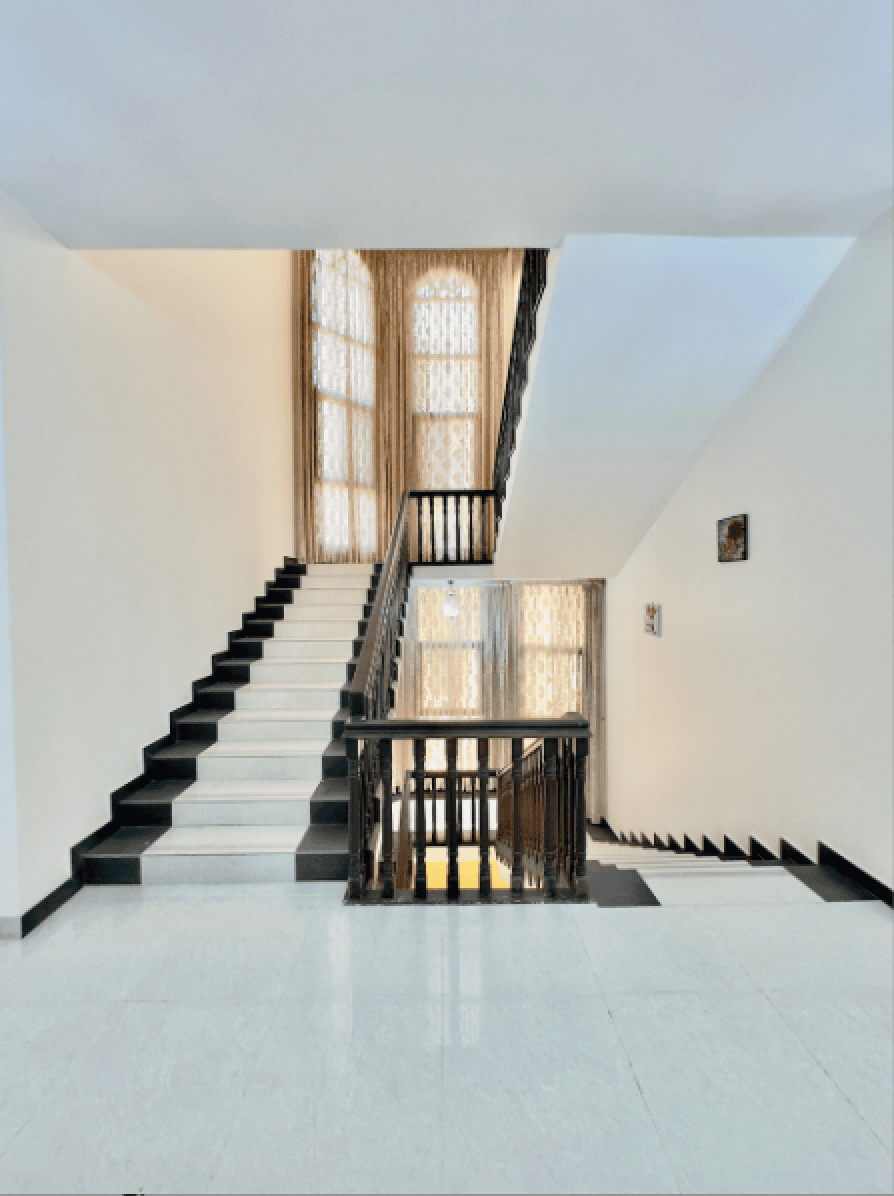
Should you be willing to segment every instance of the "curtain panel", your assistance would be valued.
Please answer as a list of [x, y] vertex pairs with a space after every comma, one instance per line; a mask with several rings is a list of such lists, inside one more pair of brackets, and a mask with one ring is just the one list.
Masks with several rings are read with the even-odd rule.
[[[453, 475], [470, 488], [490, 488], [513, 330], [523, 249], [488, 250], [357, 251], [372, 276], [375, 318], [375, 389], [373, 471], [376, 504], [377, 546], [372, 554], [353, 539], [349, 547], [327, 545], [321, 537], [320, 494], [323, 480], [318, 411], [321, 398], [314, 384], [314, 286], [315, 250], [293, 252], [293, 380], [295, 463], [296, 557], [307, 562], [382, 559], [404, 490], [436, 488], [432, 482]], [[463, 467], [450, 466], [461, 453]], [[466, 286], [462, 295], [457, 289], [457, 280]], [[469, 330], [473, 316], [474, 340]]]
[[[603, 656], [604, 582], [598, 579], [566, 583], [522, 583], [501, 581], [455, 584], [460, 616], [448, 619], [441, 609], [446, 594], [443, 584], [411, 586], [396, 698], [395, 717], [432, 719], [558, 717], [576, 711], [590, 720], [591, 738], [587, 780], [588, 818], [597, 823], [604, 815], [604, 679]], [[395, 742], [394, 782], [401, 783], [412, 766], [411, 744]], [[458, 768], [473, 770], [477, 767], [476, 743], [470, 739], [458, 742]], [[443, 771], [445, 765], [443, 740], [429, 744], [426, 768]], [[509, 763], [509, 742], [492, 740], [492, 767], [503, 768]]]

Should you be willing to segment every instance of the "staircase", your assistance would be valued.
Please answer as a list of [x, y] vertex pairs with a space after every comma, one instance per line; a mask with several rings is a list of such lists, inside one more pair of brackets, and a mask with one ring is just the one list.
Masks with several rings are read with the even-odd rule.
[[96, 883], [172, 884], [346, 879], [348, 863], [348, 788], [346, 755], [341, 733], [349, 713], [342, 706], [342, 690], [353, 674], [353, 662], [365, 631], [375, 579], [371, 565], [304, 565], [281, 569], [241, 631], [231, 636], [230, 651], [215, 659], [213, 676], [195, 686], [195, 703], [172, 717], [172, 741], [147, 750], [146, 783], [117, 802], [117, 816], [125, 825], [85, 855], [87, 880]]

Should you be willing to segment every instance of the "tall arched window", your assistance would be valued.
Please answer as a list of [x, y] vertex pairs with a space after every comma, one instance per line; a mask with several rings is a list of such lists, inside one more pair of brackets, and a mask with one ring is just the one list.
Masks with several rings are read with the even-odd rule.
[[313, 336], [313, 378], [317, 402], [315, 505], [316, 560], [373, 560], [377, 550], [377, 530], [375, 484], [375, 369], [373, 288], [370, 273], [356, 252], [348, 250], [317, 250], [314, 259], [312, 302]]
[[451, 271], [431, 271], [416, 285], [413, 309], [413, 396], [416, 484], [422, 490], [468, 489], [474, 485], [476, 427], [479, 408], [479, 320], [477, 287], [467, 275]]

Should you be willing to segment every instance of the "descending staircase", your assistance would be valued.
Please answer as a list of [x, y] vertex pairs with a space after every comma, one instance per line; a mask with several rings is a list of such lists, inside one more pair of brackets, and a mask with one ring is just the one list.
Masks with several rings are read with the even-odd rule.
[[348, 714], [341, 697], [365, 632], [377, 574], [371, 565], [291, 565], [281, 569], [241, 631], [231, 636], [230, 651], [215, 658], [213, 676], [195, 685], [195, 703], [172, 717], [172, 739], [147, 750], [144, 783], [117, 802], [116, 815], [122, 826], [85, 855], [86, 879], [95, 883], [179, 883], [335, 879], [347, 878], [348, 767], [341, 733]]

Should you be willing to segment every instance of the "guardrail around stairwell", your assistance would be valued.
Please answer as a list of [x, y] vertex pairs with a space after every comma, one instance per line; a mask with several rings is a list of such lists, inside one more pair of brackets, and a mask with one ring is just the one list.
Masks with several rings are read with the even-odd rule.
[[[478, 773], [472, 788], [479, 805], [479, 897], [488, 898], [491, 891], [489, 809], [491, 739], [510, 739], [512, 764], [500, 777], [501, 812], [498, 829], [511, 856], [511, 894], [520, 899], [525, 889], [525, 871], [539, 875], [545, 897], [571, 896], [587, 898], [586, 833], [586, 760], [590, 733], [588, 721], [577, 714], [558, 719], [483, 720], [353, 720], [344, 727], [350, 787], [348, 900], [360, 900], [369, 896], [395, 898], [392, 749], [394, 740], [413, 740], [415, 819], [413, 896], [424, 901], [428, 895], [426, 871], [426, 746], [429, 741], [444, 741], [446, 754], [447, 900], [459, 898], [457, 800], [459, 792], [458, 739], [477, 739]], [[373, 835], [379, 810], [381, 819], [381, 849], [378, 853]], [[542, 740], [534, 752], [523, 753], [524, 739]]]

